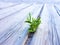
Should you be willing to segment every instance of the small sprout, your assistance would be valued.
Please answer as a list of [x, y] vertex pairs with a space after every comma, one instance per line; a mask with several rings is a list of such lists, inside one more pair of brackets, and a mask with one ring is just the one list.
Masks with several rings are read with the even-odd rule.
[[31, 13], [29, 13], [29, 17], [27, 17], [27, 20], [25, 22], [29, 23], [30, 29], [29, 27], [29, 32], [36, 32], [36, 31], [38, 27], [41, 22], [41, 18], [39, 17], [36, 19], [31, 16]]

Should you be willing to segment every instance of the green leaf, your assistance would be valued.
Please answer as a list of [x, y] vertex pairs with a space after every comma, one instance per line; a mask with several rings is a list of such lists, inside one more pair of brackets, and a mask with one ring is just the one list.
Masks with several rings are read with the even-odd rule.
[[31, 23], [30, 21], [26, 21], [24, 22]]

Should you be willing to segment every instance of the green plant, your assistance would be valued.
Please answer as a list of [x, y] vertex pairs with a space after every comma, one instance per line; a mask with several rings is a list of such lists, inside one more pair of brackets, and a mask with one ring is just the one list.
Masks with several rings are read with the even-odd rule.
[[39, 16], [37, 19], [36, 19], [31, 16], [31, 13], [29, 13], [29, 17], [27, 17], [27, 20], [25, 22], [29, 23], [30, 29], [29, 27], [29, 32], [36, 32], [36, 31], [38, 27], [41, 22], [41, 20]]

